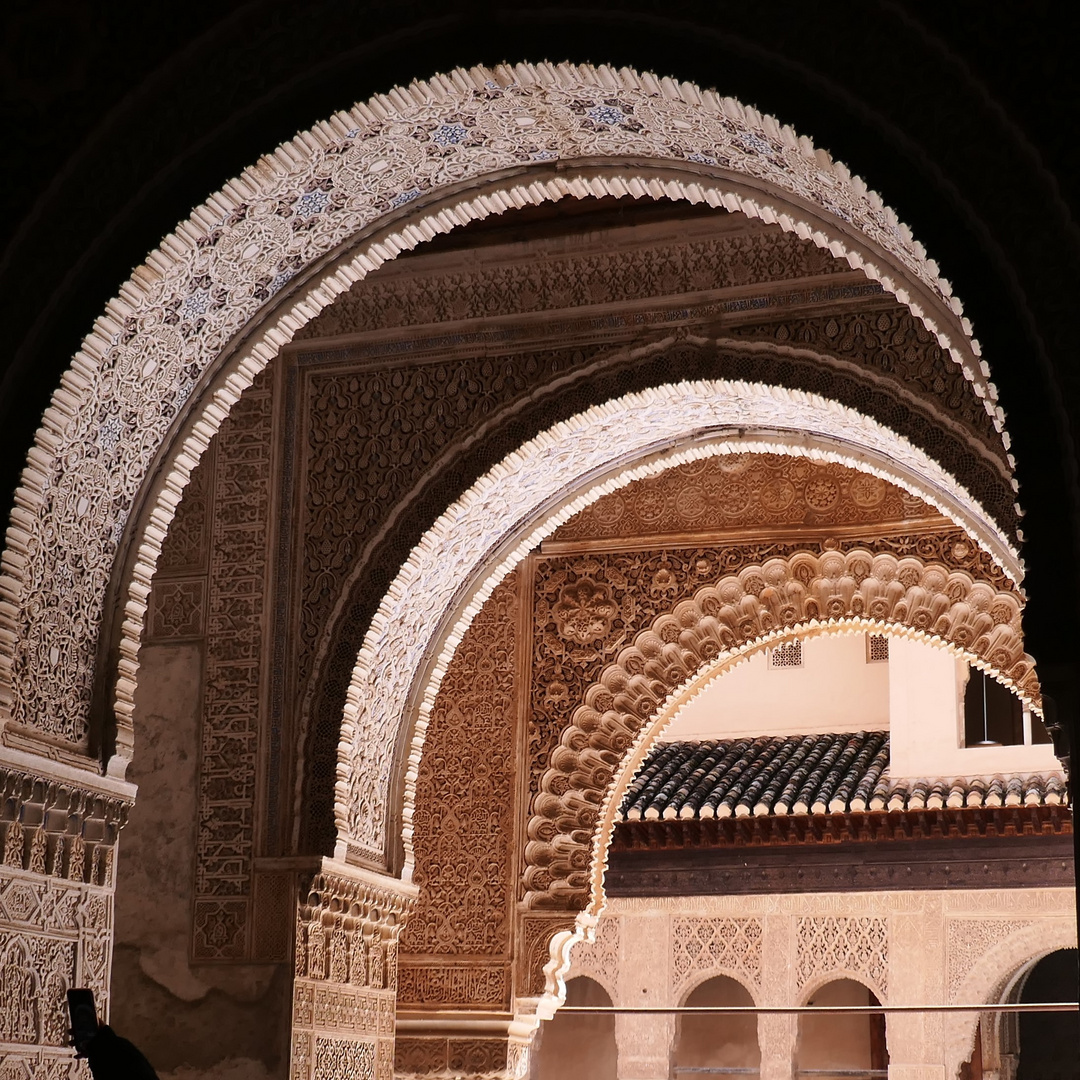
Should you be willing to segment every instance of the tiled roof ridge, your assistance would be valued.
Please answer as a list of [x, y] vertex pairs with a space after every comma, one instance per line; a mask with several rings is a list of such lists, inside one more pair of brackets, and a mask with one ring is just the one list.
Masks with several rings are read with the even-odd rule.
[[655, 746], [628, 790], [618, 814], [621, 821], [691, 819], [881, 811], [930, 810], [943, 808], [1068, 805], [1066, 782], [1062, 771], [1001, 773], [952, 777], [890, 778], [888, 731], [850, 731], [805, 735], [767, 736], [662, 743]]

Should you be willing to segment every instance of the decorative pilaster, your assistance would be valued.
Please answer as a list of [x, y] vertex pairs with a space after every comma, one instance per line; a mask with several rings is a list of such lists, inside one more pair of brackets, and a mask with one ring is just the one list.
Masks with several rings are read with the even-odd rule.
[[798, 1030], [798, 1022], [796, 1015], [763, 1014], [758, 1017], [758, 1039], [761, 1055], [759, 1080], [793, 1080]]
[[397, 880], [324, 858], [321, 869], [301, 883], [295, 934], [295, 971], [293, 996], [291, 1080], [393, 1080], [398, 936], [415, 902], [416, 889]]
[[[674, 1003], [671, 993], [671, 952], [669, 919], [666, 913], [651, 911], [646, 907], [621, 921], [619, 940], [620, 967], [616, 1000], [619, 1004], [660, 1007]], [[666, 1080], [670, 1076], [677, 1018], [669, 1013], [651, 1014], [617, 1014], [615, 1025], [619, 1080]]]
[[78, 986], [92, 988], [100, 1016], [107, 1020], [113, 937], [113, 902], [116, 843], [134, 796], [134, 786], [54, 763], [39, 762], [40, 770], [15, 751], [5, 751], [0, 768], [0, 829], [3, 845], [0, 861], [0, 1058], [11, 1075], [30, 1075], [48, 1080], [87, 1075], [67, 1044], [66, 990]]

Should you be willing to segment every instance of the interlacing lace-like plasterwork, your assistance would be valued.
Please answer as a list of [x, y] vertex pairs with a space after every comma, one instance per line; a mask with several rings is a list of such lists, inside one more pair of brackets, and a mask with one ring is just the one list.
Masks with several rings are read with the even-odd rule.
[[735, 974], [754, 987], [760, 984], [762, 968], [763, 929], [762, 920], [754, 918], [695, 917], [675, 917], [671, 920], [672, 964], [672, 984], [675, 989], [682, 987], [688, 980], [703, 972], [720, 971]]
[[[297, 273], [368, 226], [465, 181], [512, 167], [533, 166], [538, 182], [523, 186], [493, 183], [490, 195], [470, 200], [382, 243], [289, 300], [243, 355], [233, 357], [230, 378], [175, 457], [136, 565], [123, 630], [116, 702], [123, 751], [127, 742], [146, 592], [165, 528], [191, 469], [229, 406], [285, 340], [351, 281], [396, 252], [454, 224], [515, 205], [570, 195], [606, 194], [703, 199], [770, 220], [777, 215], [748, 196], [724, 198], [725, 174], [735, 174], [781, 203], [787, 194], [820, 210], [779, 214], [781, 224], [845, 255], [888, 288], [903, 291], [896, 276], [908, 275], [926, 285], [937, 311], [920, 313], [951, 345], [967, 376], [982, 388], [987, 375], [957, 318], [959, 307], [933, 265], [876, 195], [789, 130], [716, 95], [625, 71], [520, 66], [439, 77], [338, 115], [261, 162], [195, 212], [126, 285], [85, 342], [48, 410], [20, 490], [4, 560], [5, 627], [13, 637], [0, 656], [13, 719], [71, 741], [85, 736], [102, 604], [124, 523], [167, 431], [214, 358]], [[664, 185], [637, 167], [590, 181], [572, 176], [548, 179], [552, 160], [625, 157], [664, 160], [685, 175]], [[845, 236], [853, 226], [880, 254], [859, 253]], [[989, 386], [986, 407], [1001, 419]]]
[[887, 920], [873, 916], [855, 917], [820, 916], [797, 919], [798, 959], [797, 963], [798, 987], [806, 987], [842, 971], [861, 977], [870, 982], [882, 1002], [886, 999], [887, 987], [889, 934]]

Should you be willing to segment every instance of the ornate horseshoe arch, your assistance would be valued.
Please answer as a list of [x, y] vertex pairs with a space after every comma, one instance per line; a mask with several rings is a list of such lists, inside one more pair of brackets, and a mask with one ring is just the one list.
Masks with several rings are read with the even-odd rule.
[[[380, 861], [393, 841], [387, 831], [392, 816], [384, 798], [390, 756], [375, 748], [394, 746], [405, 724], [412, 730], [402, 800], [406, 877], [411, 863], [411, 819], [416, 777], [428, 721], [441, 680], [466, 629], [497, 583], [538, 543], [579, 510], [619, 486], [687, 460], [727, 452], [778, 452], [837, 462], [888, 480], [929, 502], [972, 536], [1014, 582], [1020, 579], [1021, 569], [1008, 540], [956, 481], [919, 450], [878, 423], [818, 396], [761, 385], [713, 381], [660, 387], [597, 406], [530, 441], [486, 474], [431, 527], [399, 573], [372, 623], [354, 669], [341, 731], [336, 793], [338, 856]], [[698, 442], [684, 450], [688, 437]]]
[[[362, 276], [402, 251], [471, 220], [527, 204], [605, 194], [708, 203], [781, 225], [851, 263], [908, 306], [959, 364], [1008, 446], [996, 394], [958, 301], [922, 248], [875, 193], [790, 128], [710, 92], [626, 70], [521, 65], [460, 71], [390, 92], [303, 133], [212, 196], [149, 256], [96, 323], [47, 409], [16, 496], [0, 577], [0, 704], [10, 721], [75, 747], [83, 746], [90, 728], [92, 700], [104, 677], [97, 661], [114, 642], [119, 657], [112, 703], [117, 723], [116, 754], [109, 771], [122, 774], [132, 750], [132, 712], [147, 595], [161, 545], [192, 469], [243, 390], [305, 323]], [[116, 631], [102, 630], [111, 579], [123, 621]]]
[[848, 551], [805, 552], [747, 567], [706, 587], [643, 630], [589, 690], [551, 756], [528, 825], [524, 875], [525, 901], [528, 907], [583, 911], [597, 919], [603, 907], [603, 875], [617, 806], [655, 738], [685, 702], [730, 668], [767, 646], [791, 637], [868, 630], [917, 638], [950, 650], [1015, 689], [1032, 709], [1040, 708], [1033, 660], [1023, 652], [1020, 597], [941, 564], [854, 548]]
[[[1003, 1000], [1002, 996], [1019, 970], [1058, 950], [1077, 947], [1076, 923], [1069, 917], [1060, 918], [1016, 919], [1010, 925], [1004, 920], [995, 928], [999, 936], [997, 941], [980, 943], [980, 950], [975, 963], [950, 990], [950, 1000], [955, 1003], [978, 1003], [992, 1006]], [[958, 1077], [961, 1065], [971, 1058], [981, 1013], [950, 1015], [946, 1020], [946, 1077]]]

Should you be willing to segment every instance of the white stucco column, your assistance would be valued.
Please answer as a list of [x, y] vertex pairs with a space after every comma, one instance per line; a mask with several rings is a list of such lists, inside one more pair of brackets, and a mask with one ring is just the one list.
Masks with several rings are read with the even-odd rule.
[[669, 1080], [676, 1027], [675, 1017], [667, 1014], [621, 1014], [616, 1017], [616, 1039], [618, 1054], [618, 1080]]
[[793, 1015], [771, 1014], [761, 1014], [758, 1019], [758, 1036], [761, 1055], [760, 1072], [760, 1080], [792, 1080], [794, 1073], [794, 1059], [798, 1028], [797, 1017]]

